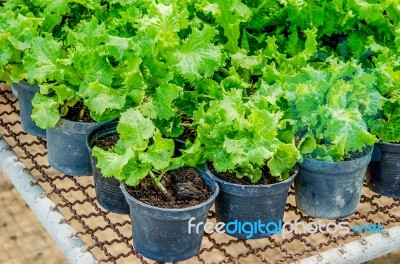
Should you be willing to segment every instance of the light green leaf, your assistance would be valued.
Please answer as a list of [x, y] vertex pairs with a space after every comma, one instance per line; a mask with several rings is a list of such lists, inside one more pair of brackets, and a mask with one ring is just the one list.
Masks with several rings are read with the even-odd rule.
[[351, 152], [362, 151], [365, 146], [371, 146], [378, 141], [373, 135], [368, 132], [368, 129], [358, 109], [329, 109], [332, 119], [327, 122], [326, 129], [324, 133], [327, 140], [333, 145], [334, 154], [338, 156], [333, 158], [336, 160], [341, 157], [348, 156]]
[[163, 119], [167, 120], [175, 116], [177, 109], [173, 106], [173, 101], [178, 98], [181, 92], [182, 88], [173, 84], [163, 83], [158, 87], [157, 87], [155, 96], [153, 98], [149, 98], [148, 101], [142, 104], [141, 109], [145, 116], [154, 119]]
[[49, 97], [41, 94], [40, 93], [36, 93], [32, 101], [33, 108], [32, 115], [32, 119], [40, 128], [44, 129], [54, 127], [58, 123], [60, 116], [58, 109], [59, 105], [57, 101], [57, 98], [53, 97]]
[[125, 92], [123, 89], [116, 89], [103, 85], [96, 81], [97, 82], [90, 83], [83, 96], [85, 100], [85, 105], [93, 112], [97, 114], [104, 114], [108, 110], [122, 110], [126, 103]]
[[104, 24], [99, 23], [99, 22], [94, 16], [88, 21], [82, 20], [78, 27], [75, 30], [67, 29], [67, 44], [76, 46], [75, 45], [78, 43], [89, 49], [94, 49], [106, 41], [108, 38], [107, 32]]
[[248, 21], [252, 13], [250, 9], [244, 4], [239, 0], [205, 0], [197, 7], [207, 14], [210, 14], [215, 17], [216, 21], [224, 30], [224, 34], [228, 41], [226, 45], [226, 49], [231, 53], [235, 53], [239, 49], [238, 45], [239, 45], [238, 41], [240, 36], [240, 23]]
[[163, 170], [167, 168], [170, 164], [171, 159], [174, 153], [175, 145], [173, 139], [163, 139], [160, 132], [156, 132], [153, 139], [154, 141], [152, 145], [148, 148], [146, 152], [140, 154], [139, 157], [140, 161], [144, 163], [150, 163], [155, 170]]
[[166, 5], [162, 3], [158, 3], [153, 2], [149, 7], [148, 14], [144, 16], [138, 20], [138, 27], [139, 31], [145, 32], [149, 32], [154, 31], [157, 35], [157, 40], [162, 46], [167, 48], [172, 47], [176, 47], [179, 43], [179, 37], [177, 33], [182, 29], [187, 28], [188, 24], [188, 10], [183, 8], [179, 8], [179, 6], [174, 4]]
[[313, 152], [316, 148], [317, 146], [316, 139], [313, 137], [303, 137], [299, 143], [298, 149], [300, 150], [301, 154], [309, 154]]
[[127, 165], [130, 159], [134, 158], [135, 154], [130, 148], [127, 148], [125, 153], [122, 155], [104, 150], [96, 146], [94, 147], [92, 152], [93, 156], [97, 158], [98, 161], [97, 166], [101, 171], [102, 175], [106, 177], [113, 177], [119, 180], [124, 180], [123, 168]]
[[128, 164], [124, 166], [123, 171], [123, 179], [126, 185], [131, 186], [135, 186], [139, 185], [140, 181], [143, 179], [148, 175], [152, 168], [150, 164], [140, 164], [138, 160], [136, 159], [131, 159], [128, 163]]
[[60, 62], [61, 59], [66, 58], [62, 52], [62, 43], [55, 41], [50, 35], [46, 35], [45, 38], [41, 37], [37, 37], [32, 44], [32, 48], [27, 52], [23, 62], [27, 72], [28, 79], [34, 82], [42, 83], [48, 81], [60, 81], [64, 80], [64, 70]]
[[236, 67], [240, 67], [242, 68], [251, 70], [255, 68], [260, 66], [263, 61], [262, 59], [263, 59], [261, 55], [255, 56], [257, 55], [247, 56], [244, 50], [240, 50], [236, 53], [231, 55], [232, 64]]
[[129, 109], [121, 114], [120, 120], [118, 125], [117, 130], [124, 143], [131, 146], [136, 150], [144, 150], [148, 144], [148, 140], [152, 137], [155, 132], [155, 128], [151, 120], [143, 117], [139, 110]]
[[268, 160], [267, 165], [270, 170], [270, 174], [278, 178], [278, 180], [284, 180], [288, 178], [299, 158], [299, 153], [293, 144], [280, 144], [277, 150], [274, 154], [272, 158]]
[[187, 39], [183, 41], [183, 45], [179, 51], [173, 53], [170, 59], [172, 64], [176, 67], [178, 72], [182, 74], [186, 78], [192, 81], [196, 79], [211, 77], [217, 69], [221, 66], [223, 60], [222, 47], [213, 44], [213, 39], [217, 32], [216, 30], [209, 26], [205, 25], [201, 31], [196, 28], [193, 28], [191, 33]]
[[91, 49], [86, 47], [79, 44], [75, 48], [72, 54], [72, 62], [74, 66], [75, 75], [74, 77], [80, 80], [79, 84], [80, 88], [80, 93], [84, 94], [89, 84], [96, 81], [104, 85], [111, 87], [114, 75], [114, 70], [107, 59], [106, 56], [102, 56], [97, 49]]

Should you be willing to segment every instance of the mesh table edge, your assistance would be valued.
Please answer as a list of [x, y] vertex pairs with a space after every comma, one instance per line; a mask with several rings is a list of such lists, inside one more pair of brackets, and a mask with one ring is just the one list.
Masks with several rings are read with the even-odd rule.
[[56, 204], [46, 196], [44, 189], [40, 185], [36, 184], [36, 180], [22, 162], [18, 161], [18, 157], [4, 139], [0, 137], [0, 168], [10, 180], [16, 189], [42, 224], [64, 254], [70, 263], [75, 264], [88, 264], [97, 263], [96, 259], [90, 252], [86, 250], [87, 246], [80, 238], [76, 236], [76, 231], [69, 224], [64, 222], [65, 218], [56, 208]]

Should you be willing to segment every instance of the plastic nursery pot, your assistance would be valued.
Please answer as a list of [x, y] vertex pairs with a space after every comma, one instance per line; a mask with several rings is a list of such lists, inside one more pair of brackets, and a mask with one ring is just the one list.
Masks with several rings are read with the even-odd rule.
[[382, 195], [394, 198], [400, 198], [400, 144], [386, 143], [382, 142], [375, 145], [379, 148], [381, 155], [380, 160], [373, 163], [371, 173], [368, 177], [367, 180], [369, 188], [375, 192]]
[[13, 95], [18, 98], [18, 92], [16, 87], [16, 83], [12, 83], [11, 86], [11, 90]]
[[295, 196], [296, 204], [300, 211], [310, 216], [327, 219], [340, 219], [348, 216], [352, 214], [357, 210], [359, 203], [363, 184], [365, 177], [368, 164], [371, 160], [372, 150], [368, 154], [360, 158], [348, 161], [336, 162], [326, 162], [305, 158], [303, 162], [299, 165], [299, 174], [295, 181]]
[[88, 123], [71, 121], [61, 118], [55, 127], [46, 130], [47, 136], [47, 141], [48, 159], [51, 166], [61, 172], [70, 176], [77, 176], [92, 175], [92, 170], [89, 152], [86, 146], [86, 140], [90, 131], [104, 123]]
[[46, 138], [46, 130], [38, 127], [31, 117], [33, 108], [32, 102], [33, 96], [34, 98], [36, 92], [39, 92], [39, 86], [30, 84], [26, 81], [22, 81], [18, 83], [13, 83], [12, 86], [16, 89], [18, 96], [19, 104], [19, 108], [21, 120], [21, 125], [24, 131], [32, 135], [43, 138]]
[[203, 231], [199, 232], [192, 230], [189, 233], [189, 222], [195, 225], [206, 222], [208, 212], [215, 200], [219, 192], [219, 188], [216, 182], [203, 172], [198, 170], [199, 174], [212, 191], [212, 196], [206, 201], [200, 204], [186, 208], [176, 209], [160, 208], [146, 204], [134, 198], [127, 192], [123, 183], [121, 185], [122, 190], [130, 207], [130, 213], [132, 224], [132, 231], [133, 245], [136, 251], [145, 257], [161, 262], [171, 262], [182, 261], [190, 258], [197, 254], [200, 249], [203, 235]]
[[89, 133], [86, 143], [89, 151], [92, 167], [94, 182], [96, 197], [99, 204], [104, 208], [112, 212], [122, 214], [129, 214], [129, 207], [126, 201], [125, 197], [120, 188], [120, 183], [117, 179], [113, 178], [105, 178], [100, 171], [96, 166], [98, 160], [92, 154], [92, 149], [95, 145], [97, 140], [104, 137], [117, 133], [116, 129], [118, 122], [114, 121], [100, 125]]
[[373, 148], [371, 160], [371, 162], [380, 161], [381, 159], [381, 150], [378, 145], [379, 144], [375, 144]]
[[[234, 237], [245, 239], [258, 239], [267, 237], [278, 232], [279, 227], [283, 217], [289, 188], [292, 184], [297, 174], [297, 166], [291, 177], [281, 182], [265, 185], [244, 185], [231, 183], [223, 180], [212, 174], [206, 164], [206, 173], [218, 182], [221, 190], [215, 204], [217, 222], [221, 222], [225, 223], [225, 233]], [[253, 225], [253, 231], [249, 234], [248, 229], [249, 222], [251, 224], [256, 223], [259, 225], [256, 229]], [[273, 227], [263, 228], [259, 223], [266, 225], [273, 224]], [[232, 227], [227, 228], [230, 224]]]

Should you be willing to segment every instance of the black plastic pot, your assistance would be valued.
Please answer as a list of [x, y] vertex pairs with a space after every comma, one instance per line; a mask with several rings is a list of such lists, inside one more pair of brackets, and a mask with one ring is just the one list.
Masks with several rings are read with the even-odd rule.
[[303, 162], [299, 165], [299, 174], [295, 181], [295, 194], [296, 204], [299, 210], [308, 215], [314, 217], [329, 219], [340, 219], [348, 216], [354, 213], [358, 207], [368, 164], [371, 161], [372, 149], [371, 152], [363, 157], [354, 160], [339, 162], [326, 162], [305, 158]]
[[207, 214], [219, 192], [219, 188], [216, 182], [203, 172], [198, 171], [206, 184], [212, 189], [212, 196], [207, 201], [192, 207], [177, 209], [160, 208], [148, 205], [132, 197], [126, 190], [124, 184], [121, 184], [121, 188], [125, 196], [130, 207], [130, 213], [132, 224], [132, 231], [133, 245], [136, 251], [146, 257], [159, 262], [173, 262], [186, 260], [196, 255], [200, 248], [203, 236], [203, 230], [200, 232], [189, 232], [188, 223], [190, 222], [195, 225], [201, 222], [205, 223], [207, 219]]
[[46, 129], [47, 137], [47, 141], [48, 159], [51, 166], [61, 172], [70, 176], [77, 176], [92, 175], [92, 170], [89, 152], [86, 146], [86, 142], [89, 132], [104, 123], [91, 123], [75, 122], [61, 118], [57, 125], [54, 128]]
[[19, 107], [21, 120], [21, 125], [24, 131], [32, 135], [43, 138], [46, 138], [46, 130], [38, 127], [31, 117], [33, 108], [32, 102], [33, 96], [34, 98], [36, 92], [39, 92], [40, 88], [36, 85], [32, 85], [25, 81], [22, 81], [18, 83], [13, 83], [12, 85], [17, 91], [19, 103]]
[[379, 144], [375, 144], [373, 148], [372, 156], [371, 158], [371, 162], [378, 161], [382, 160], [381, 159], [381, 150], [378, 145]]
[[394, 198], [400, 198], [400, 144], [386, 143], [383, 142], [376, 145], [379, 150], [381, 154], [379, 162], [373, 162], [371, 173], [367, 180], [369, 188], [375, 192], [382, 195]]
[[16, 97], [18, 98], [18, 92], [16, 87], [16, 83], [12, 83], [11, 86], [12, 94]]
[[216, 180], [220, 187], [220, 193], [216, 200], [215, 206], [216, 212], [216, 218], [217, 222], [222, 222], [226, 224], [233, 223], [234, 228], [225, 228], [226, 233], [234, 237], [245, 239], [257, 239], [267, 237], [276, 233], [267, 231], [275, 228], [268, 229], [262, 228], [262, 231], [257, 230], [249, 234], [246, 230], [245, 223], [259, 223], [259, 221], [263, 224], [275, 223], [278, 227], [283, 218], [289, 188], [293, 182], [297, 174], [297, 168], [291, 177], [284, 181], [273, 184], [263, 185], [243, 185], [231, 183], [214, 176], [206, 165], [206, 173]]
[[95, 145], [96, 141], [100, 138], [117, 133], [116, 129], [118, 122], [114, 122], [106, 123], [101, 125], [90, 132], [86, 142], [90, 155], [92, 167], [96, 197], [99, 204], [104, 208], [112, 212], [122, 214], [129, 214], [129, 207], [126, 201], [125, 197], [120, 188], [120, 183], [117, 179], [113, 178], [105, 178], [97, 167], [97, 159], [92, 154], [92, 149]]

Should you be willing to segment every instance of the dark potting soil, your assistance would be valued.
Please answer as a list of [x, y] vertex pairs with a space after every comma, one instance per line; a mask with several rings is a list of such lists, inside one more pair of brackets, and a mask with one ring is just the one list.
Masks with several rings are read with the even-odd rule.
[[91, 118], [89, 110], [85, 107], [82, 101], [78, 101], [73, 107], [69, 108], [67, 115], [62, 118], [64, 118], [71, 121], [78, 122], [90, 123], [97, 122]]
[[203, 181], [199, 174], [194, 168], [184, 167], [167, 172], [164, 176], [161, 182], [168, 191], [170, 195], [169, 199], [156, 187], [152, 179], [148, 176], [136, 187], [126, 186], [127, 192], [135, 198], [147, 204], [158, 207], [165, 208], [184, 208], [196, 205], [206, 201], [210, 198], [212, 194], [210, 189]]
[[[182, 134], [178, 137], [179, 139], [184, 141], [187, 139], [188, 139], [192, 142], [195, 140], [196, 136], [196, 130], [192, 127], [185, 126], [185, 128]], [[185, 116], [183, 116], [182, 119], [182, 123], [188, 125], [192, 124], [193, 122], [193, 120]]]
[[344, 158], [344, 161], [349, 161], [361, 158], [368, 154], [371, 150], [371, 148], [365, 148], [363, 151], [359, 151], [350, 153], [350, 155], [348, 157]]
[[186, 139], [189, 139], [192, 143], [195, 140], [196, 136], [196, 132], [194, 128], [187, 128], [187, 126], [184, 130], [184, 131], [178, 138], [181, 140], [186, 141]]
[[278, 182], [276, 178], [271, 175], [267, 166], [265, 166], [262, 170], [262, 176], [260, 180], [256, 183], [251, 182], [250, 178], [248, 177], [238, 178], [234, 173], [226, 172], [217, 172], [212, 164], [208, 164], [210, 170], [213, 174], [214, 175], [221, 179], [230, 183], [236, 184], [247, 185], [262, 185], [273, 184]]
[[117, 142], [119, 139], [119, 135], [118, 133], [114, 133], [97, 139], [96, 140], [94, 143], [94, 145], [106, 151], [113, 147]]

